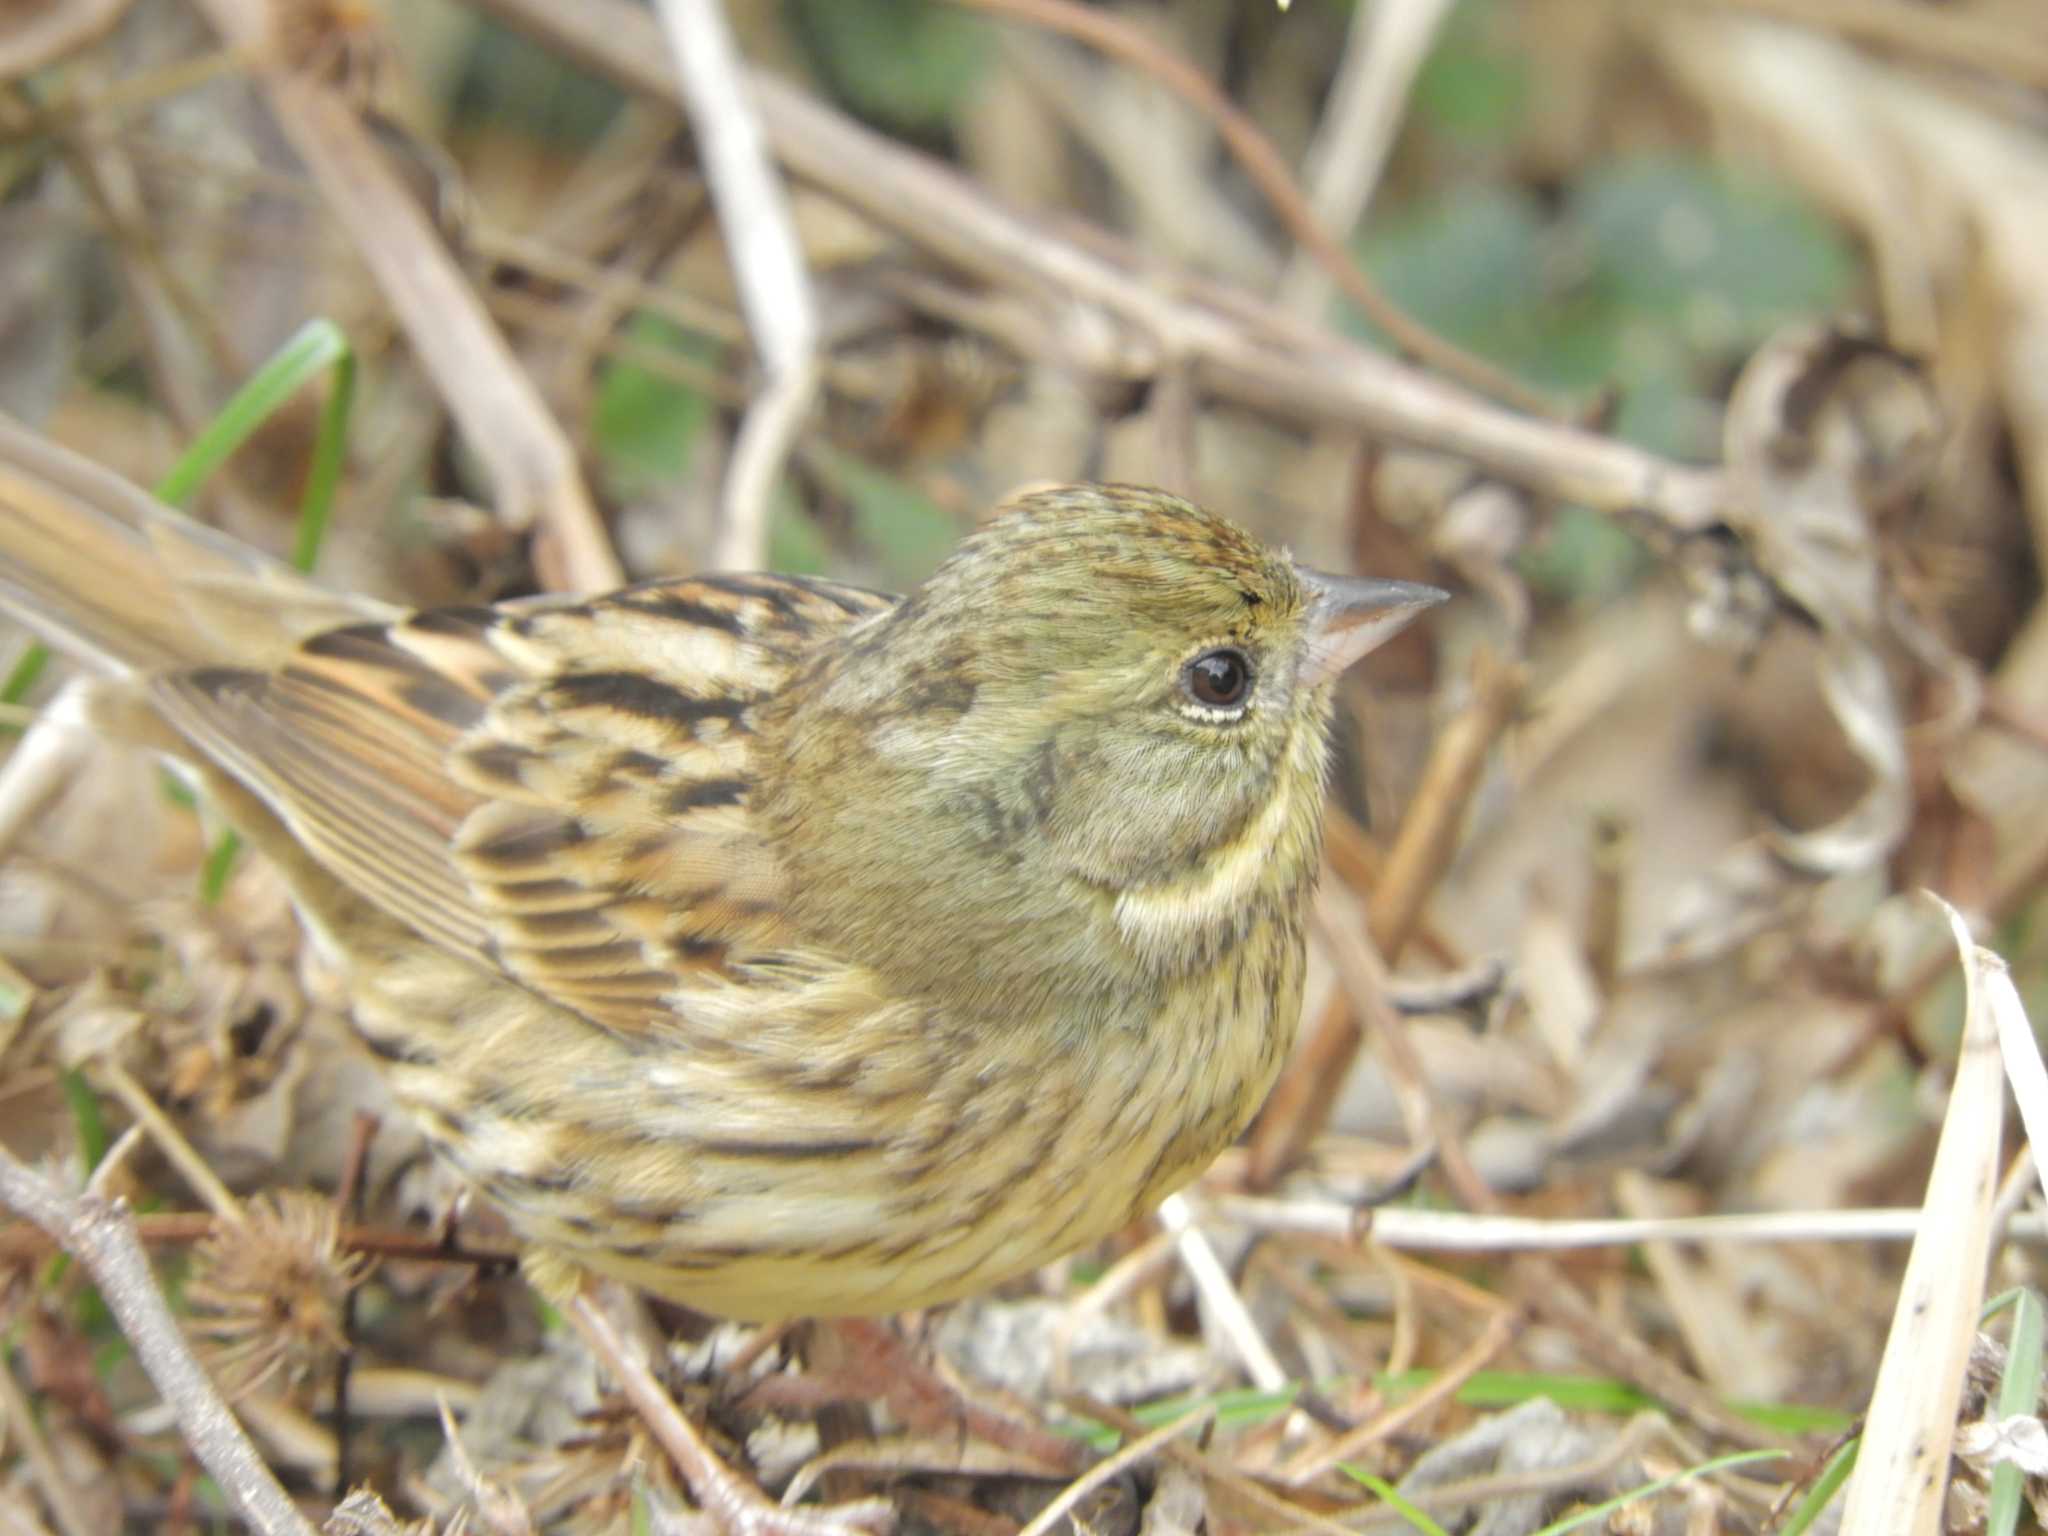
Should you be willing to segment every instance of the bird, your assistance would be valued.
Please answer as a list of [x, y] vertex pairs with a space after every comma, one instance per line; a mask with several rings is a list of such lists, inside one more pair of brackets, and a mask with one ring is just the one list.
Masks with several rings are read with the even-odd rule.
[[412, 611], [327, 589], [20, 424], [0, 418], [0, 609], [109, 677], [144, 742], [185, 766], [239, 834], [278, 863], [311, 939], [345, 976], [356, 1030], [437, 1153], [511, 1221], [542, 1289], [601, 1274], [716, 1316], [758, 1321], [889, 1313], [975, 1294], [1121, 1229], [1193, 1178], [1247, 1126], [1289, 1054], [1302, 1004], [1305, 909], [1318, 869], [1334, 680], [1446, 594], [1430, 586], [1317, 572], [1181, 496], [1130, 485], [1054, 485], [1015, 494], [907, 596], [794, 574], [699, 574], [614, 590]]

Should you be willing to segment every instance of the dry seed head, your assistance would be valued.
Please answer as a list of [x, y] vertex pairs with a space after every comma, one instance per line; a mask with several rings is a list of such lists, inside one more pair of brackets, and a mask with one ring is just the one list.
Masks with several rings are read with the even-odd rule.
[[331, 1198], [307, 1191], [284, 1191], [251, 1199], [239, 1224], [224, 1224], [198, 1246], [186, 1298], [194, 1310], [193, 1331], [218, 1342], [212, 1362], [226, 1389], [238, 1396], [281, 1373], [294, 1383], [348, 1346], [342, 1323], [345, 1298], [369, 1274], [371, 1260], [341, 1248], [339, 1214]]

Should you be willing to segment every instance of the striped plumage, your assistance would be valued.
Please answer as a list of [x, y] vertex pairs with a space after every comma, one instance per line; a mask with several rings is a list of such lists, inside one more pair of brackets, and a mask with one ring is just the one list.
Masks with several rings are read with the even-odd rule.
[[[0, 422], [0, 605], [115, 673], [161, 718], [244, 834], [280, 860], [313, 932], [348, 970], [359, 1030], [438, 1149], [539, 1245], [544, 1282], [593, 1267], [719, 1314], [745, 1318], [885, 1311], [948, 1299], [992, 1284], [1114, 1230], [1192, 1176], [1241, 1130], [1285, 1059], [1300, 1005], [1303, 904], [1316, 867], [1330, 678], [1435, 594], [1307, 574], [1216, 517], [1155, 491], [1072, 487], [1019, 501], [908, 600], [790, 576], [721, 576], [651, 583], [600, 597], [409, 613], [328, 594], [23, 431]], [[1248, 694], [1223, 706], [1190, 691], [1193, 658], [1223, 656]], [[119, 573], [118, 601], [95, 596], [104, 571]]]

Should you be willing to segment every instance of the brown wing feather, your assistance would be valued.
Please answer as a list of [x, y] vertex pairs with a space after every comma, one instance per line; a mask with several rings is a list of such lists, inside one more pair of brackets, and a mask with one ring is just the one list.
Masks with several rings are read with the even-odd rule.
[[778, 914], [779, 874], [748, 813], [753, 707], [782, 684], [796, 655], [816, 638], [888, 609], [895, 599], [834, 583], [751, 575], [650, 584], [590, 601], [429, 612], [391, 623], [355, 625], [314, 637], [273, 673], [204, 669], [166, 677], [159, 686], [167, 714], [201, 748], [259, 794], [335, 877], [423, 935], [617, 1031], [657, 1028], [680, 988], [789, 941]]

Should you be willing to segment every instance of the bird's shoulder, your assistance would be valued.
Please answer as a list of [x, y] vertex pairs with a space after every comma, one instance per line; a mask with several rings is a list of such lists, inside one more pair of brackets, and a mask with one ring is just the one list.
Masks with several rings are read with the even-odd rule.
[[789, 947], [780, 870], [749, 808], [757, 778], [755, 711], [783, 687], [799, 657], [895, 605], [890, 596], [813, 578], [748, 574], [655, 581], [586, 600], [547, 599], [429, 611], [334, 629], [311, 637], [271, 672], [202, 669], [162, 680], [166, 704], [182, 731], [267, 803], [320, 864], [353, 891], [426, 938], [612, 1030], [659, 1030], [687, 991], [718, 988]]

